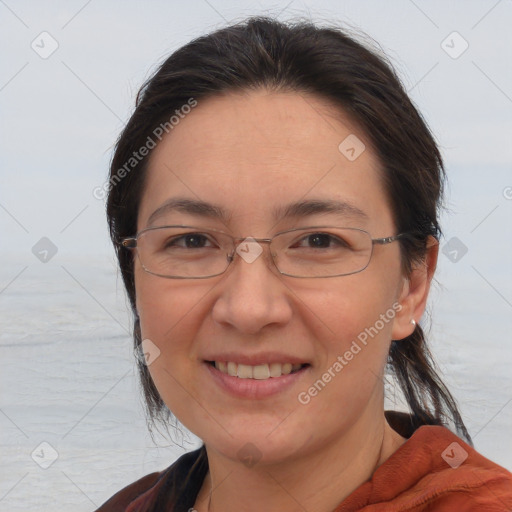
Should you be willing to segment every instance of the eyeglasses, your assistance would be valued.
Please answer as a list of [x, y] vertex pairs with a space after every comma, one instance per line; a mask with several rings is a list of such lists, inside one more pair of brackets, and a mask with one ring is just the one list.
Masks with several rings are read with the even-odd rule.
[[219, 230], [179, 225], [146, 228], [133, 237], [125, 237], [120, 240], [121, 245], [129, 249], [136, 249], [141, 265], [146, 272], [165, 278], [186, 279], [200, 279], [218, 276], [225, 272], [234, 258], [236, 253], [250, 264], [264, 251], [259, 244], [268, 244], [272, 261], [279, 272], [287, 276], [301, 278], [322, 278], [344, 276], [363, 271], [369, 264], [375, 244], [386, 245], [400, 239], [404, 233], [389, 237], [372, 239], [368, 232], [357, 228], [318, 226], [293, 229], [281, 232], [270, 238], [236, 238]]

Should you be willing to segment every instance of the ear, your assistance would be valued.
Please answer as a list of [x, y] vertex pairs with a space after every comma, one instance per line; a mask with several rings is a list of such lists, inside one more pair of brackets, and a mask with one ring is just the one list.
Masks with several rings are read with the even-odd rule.
[[397, 313], [393, 323], [392, 340], [401, 340], [413, 333], [416, 327], [410, 320], [414, 320], [417, 324], [425, 309], [432, 279], [436, 268], [439, 248], [439, 243], [434, 237], [429, 236], [427, 243], [427, 251], [424, 260], [416, 264], [408, 277], [404, 277], [398, 301], [402, 307]]

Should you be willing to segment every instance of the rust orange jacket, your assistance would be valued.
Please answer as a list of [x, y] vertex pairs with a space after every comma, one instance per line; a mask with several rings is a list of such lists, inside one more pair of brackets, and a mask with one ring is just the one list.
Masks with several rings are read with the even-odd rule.
[[[416, 430], [404, 444], [374, 472], [371, 479], [361, 485], [342, 502], [333, 512], [512, 512], [512, 473], [485, 458], [446, 428], [439, 426], [422, 426]], [[120, 491], [102, 506], [97, 512], [185, 512], [192, 508], [208, 468], [205, 446], [197, 450], [184, 455], [165, 471], [148, 475]]]

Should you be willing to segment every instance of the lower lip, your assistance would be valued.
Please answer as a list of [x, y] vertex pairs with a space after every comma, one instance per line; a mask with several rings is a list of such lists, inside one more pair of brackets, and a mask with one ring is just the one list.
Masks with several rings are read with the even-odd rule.
[[299, 371], [278, 377], [272, 377], [264, 380], [252, 379], [243, 379], [226, 374], [218, 370], [209, 363], [204, 363], [214, 381], [224, 390], [236, 397], [241, 398], [261, 399], [269, 397], [285, 391], [301, 380], [311, 367], [309, 366], [302, 367]]

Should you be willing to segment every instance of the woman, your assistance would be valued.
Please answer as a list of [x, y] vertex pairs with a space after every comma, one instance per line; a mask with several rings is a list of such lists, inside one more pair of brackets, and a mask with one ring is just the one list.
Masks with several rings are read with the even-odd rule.
[[[111, 234], [135, 317], [134, 336], [144, 393], [151, 418], [167, 422], [171, 414], [205, 442], [201, 449], [183, 456], [167, 470], [144, 477], [112, 497], [99, 511], [322, 511], [512, 511], [512, 474], [476, 453], [454, 401], [434, 369], [420, 325], [437, 260], [440, 231], [438, 217], [444, 174], [441, 156], [431, 134], [386, 60], [337, 29], [318, 28], [310, 24], [286, 25], [267, 18], [253, 18], [193, 41], [171, 55], [139, 92], [136, 109], [118, 141], [112, 164], [107, 211]], [[408, 413], [384, 411], [384, 374], [387, 364], [394, 373], [410, 409]]]

